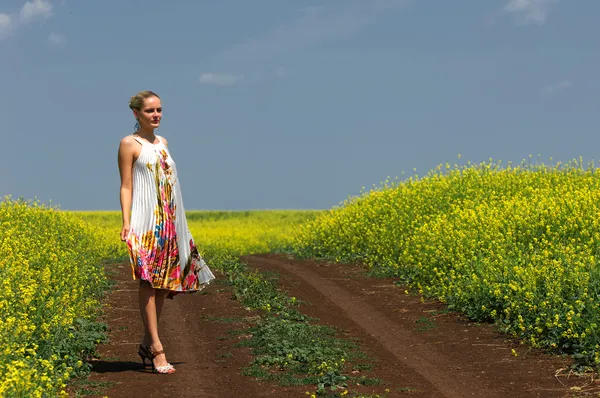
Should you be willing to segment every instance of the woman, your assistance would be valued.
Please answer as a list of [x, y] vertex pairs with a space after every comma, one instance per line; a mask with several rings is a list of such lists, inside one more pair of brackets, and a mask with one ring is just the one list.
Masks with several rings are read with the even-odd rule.
[[178, 293], [196, 292], [202, 289], [215, 277], [200, 255], [188, 228], [184, 210], [176, 166], [169, 152], [167, 140], [155, 134], [160, 124], [162, 116], [162, 104], [158, 95], [150, 91], [142, 91], [131, 98], [129, 105], [137, 121], [136, 132], [121, 139], [118, 155], [118, 161], [121, 181], [120, 194], [122, 221], [121, 240], [127, 243], [134, 280], [140, 279], [139, 302], [141, 315], [145, 330], [138, 352], [144, 363], [149, 359], [154, 372], [172, 374], [176, 369], [167, 361], [158, 332], [158, 323], [165, 297], [171, 299]]

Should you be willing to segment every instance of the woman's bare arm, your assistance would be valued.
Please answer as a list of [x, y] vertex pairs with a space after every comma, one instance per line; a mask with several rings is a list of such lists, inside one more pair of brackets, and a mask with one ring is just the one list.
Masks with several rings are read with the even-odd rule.
[[122, 217], [122, 222], [121, 239], [123, 242], [126, 238], [130, 228], [130, 221], [132, 197], [132, 169], [134, 161], [135, 141], [130, 137], [126, 137], [121, 140], [118, 153], [118, 163], [121, 181], [120, 190], [120, 198]]

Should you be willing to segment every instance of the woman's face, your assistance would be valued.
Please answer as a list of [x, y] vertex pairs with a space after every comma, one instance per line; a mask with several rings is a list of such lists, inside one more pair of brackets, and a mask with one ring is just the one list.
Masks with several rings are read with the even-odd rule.
[[141, 129], [151, 130], [155, 129], [159, 127], [162, 116], [162, 105], [160, 99], [156, 97], [149, 97], [144, 100], [144, 104], [142, 108], [134, 113], [138, 120]]

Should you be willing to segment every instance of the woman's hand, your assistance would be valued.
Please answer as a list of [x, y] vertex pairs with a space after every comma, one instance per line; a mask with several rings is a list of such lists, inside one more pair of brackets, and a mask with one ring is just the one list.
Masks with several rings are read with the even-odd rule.
[[126, 240], [130, 230], [130, 226], [128, 225], [124, 225], [122, 228], [120, 236], [122, 242]]

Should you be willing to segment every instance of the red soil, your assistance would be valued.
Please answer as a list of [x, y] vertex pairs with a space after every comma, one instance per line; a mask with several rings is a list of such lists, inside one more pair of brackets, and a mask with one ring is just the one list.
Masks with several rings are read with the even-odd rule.
[[[598, 393], [600, 386], [591, 376], [575, 377], [566, 370], [571, 363], [569, 359], [549, 355], [520, 344], [497, 332], [493, 325], [483, 325], [470, 322], [459, 315], [445, 312], [441, 304], [408, 295], [390, 279], [367, 278], [361, 266], [332, 264], [316, 261], [298, 261], [282, 255], [253, 255], [242, 258], [251, 268], [278, 273], [280, 287], [290, 295], [310, 304], [300, 306], [300, 311], [319, 320], [320, 324], [336, 326], [343, 338], [353, 338], [375, 364], [375, 369], [362, 372], [367, 376], [382, 379], [382, 384], [374, 386], [349, 386], [350, 392], [377, 393], [383, 396], [451, 397], [569, 397]], [[137, 353], [142, 328], [137, 305], [137, 282], [132, 281], [128, 264], [112, 265], [117, 283], [108, 300], [106, 320], [110, 327], [110, 341], [98, 347], [101, 359], [93, 362], [92, 382], [109, 382], [109, 386], [98, 390], [101, 397], [301, 397], [315, 386], [285, 387], [257, 381], [241, 374], [241, 370], [251, 362], [248, 349], [232, 347], [243, 335], [229, 334], [230, 330], [239, 330], [251, 325], [257, 314], [248, 311], [232, 298], [231, 288], [218, 282], [208, 287], [204, 293], [178, 296], [166, 301], [161, 320], [161, 335], [168, 359], [178, 369], [174, 375], [158, 375], [143, 367]], [[234, 323], [216, 322], [210, 317], [245, 319]], [[519, 354], [515, 357], [511, 352], [512, 348]]]

